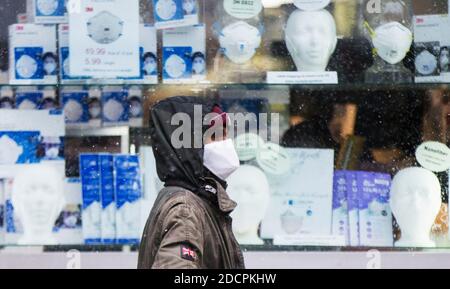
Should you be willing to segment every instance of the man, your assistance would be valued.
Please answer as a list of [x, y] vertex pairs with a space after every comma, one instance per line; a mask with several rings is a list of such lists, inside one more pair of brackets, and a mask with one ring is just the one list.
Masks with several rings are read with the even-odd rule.
[[[236, 203], [230, 199], [225, 190], [227, 185], [225, 181], [239, 166], [239, 161], [231, 140], [227, 139], [226, 130], [228, 117], [218, 107], [201, 98], [187, 97], [174, 97], [157, 103], [151, 111], [151, 119], [150, 123], [153, 148], [157, 164], [158, 175], [165, 184], [156, 201], [145, 228], [140, 247], [138, 269], [244, 269], [243, 255], [232, 231], [232, 222], [230, 214], [236, 207]], [[176, 116], [181, 114], [189, 117], [188, 130], [188, 139], [191, 146], [178, 148], [180, 144], [174, 144], [181, 126], [171, 124], [178, 123]], [[212, 128], [218, 128], [225, 133], [206, 136]], [[198, 107], [202, 108], [201, 120], [195, 119]], [[199, 149], [193, 145], [199, 141], [202, 145]], [[210, 120], [204, 125], [203, 120], [209, 116]]]

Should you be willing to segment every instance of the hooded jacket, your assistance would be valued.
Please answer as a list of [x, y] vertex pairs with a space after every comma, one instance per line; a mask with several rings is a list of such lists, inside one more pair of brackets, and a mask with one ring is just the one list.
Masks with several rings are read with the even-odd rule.
[[[158, 176], [165, 184], [165, 188], [160, 192], [152, 210], [144, 230], [139, 252], [138, 269], [241, 269], [245, 267], [242, 253], [232, 231], [232, 220], [229, 214], [236, 208], [236, 203], [230, 199], [226, 191], [226, 183], [217, 178], [203, 166], [203, 135], [208, 127], [202, 124], [206, 114], [212, 111], [214, 105], [204, 98], [186, 97], [174, 97], [155, 104], [151, 111], [150, 129], [154, 154], [156, 159]], [[178, 113], [189, 117], [187, 124], [191, 135], [180, 137], [190, 137], [191, 148], [175, 148], [172, 144], [172, 137], [178, 134], [181, 124], [176, 121], [172, 125], [172, 119]], [[196, 141], [202, 145], [198, 148], [192, 147]]]

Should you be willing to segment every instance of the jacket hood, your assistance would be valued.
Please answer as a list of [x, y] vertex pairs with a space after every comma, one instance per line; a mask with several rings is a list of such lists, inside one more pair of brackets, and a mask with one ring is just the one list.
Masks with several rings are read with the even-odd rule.
[[[203, 136], [208, 128], [208, 126], [202, 125], [206, 115], [211, 112], [214, 106], [214, 102], [205, 98], [197, 97], [181, 97], [173, 97], [163, 100], [158, 103], [151, 109], [150, 122], [150, 130], [152, 141], [154, 155], [156, 160], [158, 176], [164, 183], [182, 186], [194, 192], [204, 185], [204, 179], [210, 176], [210, 172], [203, 166], [203, 157], [204, 151]], [[172, 142], [172, 137], [177, 140], [185, 140], [185, 138], [190, 137], [190, 147], [175, 148]], [[187, 128], [185, 134], [181, 134], [182, 127]], [[193, 146], [197, 143], [197, 147]]]

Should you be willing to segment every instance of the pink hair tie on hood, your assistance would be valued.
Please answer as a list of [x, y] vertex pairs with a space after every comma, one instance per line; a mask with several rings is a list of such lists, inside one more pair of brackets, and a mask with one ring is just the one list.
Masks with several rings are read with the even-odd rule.
[[211, 119], [210, 123], [211, 123], [210, 127], [211, 127], [215, 126], [217, 121], [220, 119], [221, 119], [223, 127], [226, 129], [228, 126], [230, 122], [230, 120], [226, 112], [223, 111], [219, 105], [215, 105], [213, 108], [212, 113], [216, 114], [218, 115]]

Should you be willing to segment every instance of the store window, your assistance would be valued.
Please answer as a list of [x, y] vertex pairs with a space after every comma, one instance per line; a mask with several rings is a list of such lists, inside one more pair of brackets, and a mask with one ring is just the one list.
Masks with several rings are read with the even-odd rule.
[[[374, 248], [384, 251], [422, 250], [449, 247], [448, 203], [450, 160], [450, 22], [448, 1], [355, 0], [311, 1], [255, 0], [251, 1], [165, 0], [111, 0], [109, 4], [88, 0], [3, 0], [0, 9], [0, 244], [4, 249], [28, 246], [64, 253], [70, 250], [108, 252], [131, 248], [130, 260], [134, 260], [145, 223], [163, 182], [158, 179], [149, 128], [151, 108], [159, 101], [176, 96], [192, 96], [215, 100], [227, 113], [248, 116], [244, 131], [234, 139], [242, 166], [228, 179], [228, 194], [237, 201], [233, 230], [246, 255], [256, 252], [351, 251]], [[280, 264], [264, 256], [255, 267]], [[8, 267], [8, 260], [0, 254], [0, 266]]]

